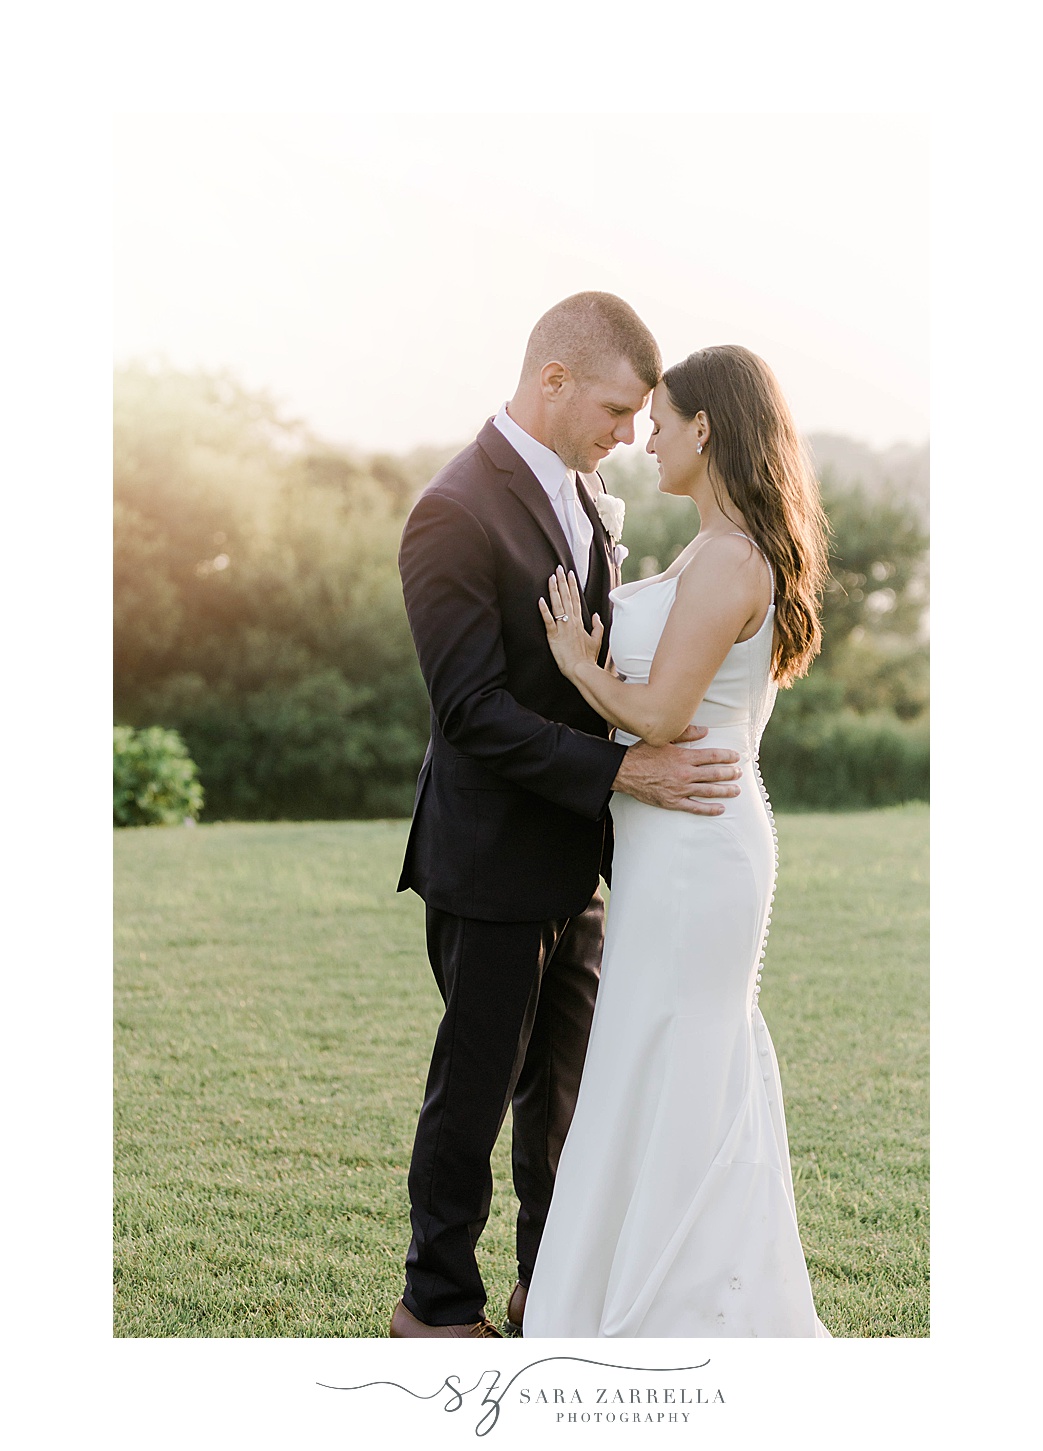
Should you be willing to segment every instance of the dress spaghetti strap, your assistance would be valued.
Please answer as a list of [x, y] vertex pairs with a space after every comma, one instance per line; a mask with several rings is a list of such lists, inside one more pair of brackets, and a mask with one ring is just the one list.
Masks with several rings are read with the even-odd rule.
[[771, 602], [774, 606], [775, 600], [775, 573], [771, 563], [762, 547], [750, 536], [740, 531], [730, 531], [731, 535], [747, 539], [762, 555], [769, 570], [771, 580], [772, 592]]

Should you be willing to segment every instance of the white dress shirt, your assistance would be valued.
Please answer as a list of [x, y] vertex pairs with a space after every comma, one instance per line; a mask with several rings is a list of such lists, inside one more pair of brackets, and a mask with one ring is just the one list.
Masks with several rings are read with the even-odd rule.
[[580, 589], [586, 586], [591, 545], [593, 538], [593, 526], [576, 493], [577, 487], [574, 471], [568, 469], [557, 454], [523, 430], [509, 415], [504, 403], [492, 422], [532, 471], [548, 496], [556, 516], [571, 547]]

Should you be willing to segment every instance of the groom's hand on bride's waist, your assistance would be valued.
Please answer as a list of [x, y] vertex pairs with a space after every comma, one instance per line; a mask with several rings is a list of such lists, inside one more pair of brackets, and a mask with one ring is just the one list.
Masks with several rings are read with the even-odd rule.
[[702, 739], [707, 733], [706, 728], [689, 726], [676, 742], [666, 746], [651, 746], [643, 742], [629, 747], [613, 783], [613, 790], [627, 794], [645, 803], [666, 809], [685, 811], [695, 814], [718, 815], [725, 810], [721, 800], [738, 796], [740, 771], [738, 752], [721, 748], [694, 748], [680, 744]]

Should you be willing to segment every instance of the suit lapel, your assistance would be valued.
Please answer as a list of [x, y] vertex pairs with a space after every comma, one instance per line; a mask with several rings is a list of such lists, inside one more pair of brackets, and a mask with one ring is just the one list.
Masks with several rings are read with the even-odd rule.
[[564, 532], [546, 492], [527, 465], [489, 419], [477, 437], [477, 441], [498, 469], [508, 474], [507, 488], [525, 507], [543, 532], [557, 557], [567, 570], [575, 568], [575, 563]]
[[609, 629], [611, 614], [610, 590], [620, 583], [618, 568], [615, 564], [612, 542], [602, 522], [594, 501], [598, 494], [604, 492], [604, 483], [596, 473], [588, 476], [577, 475], [579, 483], [577, 493], [591, 521], [594, 532], [591, 545], [587, 584], [584, 596], [586, 611], [592, 616], [595, 612], [600, 615], [605, 631], [598, 659], [599, 664], [607, 667], [609, 655]]
[[[533, 473], [490, 419], [479, 433], [477, 441], [498, 469], [508, 474], [507, 488], [524, 506], [543, 532], [559, 561], [566, 570], [576, 570], [576, 564], [565, 534], [546, 492]], [[577, 472], [577, 496], [591, 521], [594, 533], [592, 542], [586, 589], [583, 593], [584, 619], [589, 629], [592, 612], [598, 612], [607, 626], [607, 590], [620, 582], [614, 561], [613, 546], [594, 503], [597, 494], [604, 492], [604, 484], [597, 472], [587, 475]]]
[[[587, 592], [590, 596], [597, 571], [594, 567], [595, 558], [603, 564], [604, 572], [597, 594], [590, 597], [595, 600], [600, 599], [604, 579], [610, 581], [608, 588], [613, 588], [620, 582], [617, 576], [612, 542], [598, 512], [594, 501], [597, 495], [605, 492], [605, 486], [599, 475], [595, 473], [590, 475], [577, 474], [578, 487], [577, 493], [592, 524], [594, 532], [591, 551], [591, 567], [588, 573]], [[600, 610], [600, 606], [595, 603], [591, 607]]]
[[556, 554], [566, 570], [575, 569], [575, 562], [567, 539], [546, 492], [525, 463], [519, 459], [517, 468], [508, 482], [508, 488], [524, 505], [539, 525], [551, 544]]

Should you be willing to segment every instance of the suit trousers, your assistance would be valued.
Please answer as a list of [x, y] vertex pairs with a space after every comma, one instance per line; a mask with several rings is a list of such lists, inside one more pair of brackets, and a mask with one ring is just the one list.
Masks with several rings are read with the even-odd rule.
[[473, 1323], [482, 1317], [487, 1299], [474, 1251], [490, 1212], [493, 1185], [490, 1158], [509, 1106], [512, 1110], [512, 1170], [519, 1206], [517, 1225], [518, 1278], [528, 1286], [547, 1215], [558, 1161], [575, 1107], [597, 991], [604, 934], [604, 901], [598, 892], [578, 916], [546, 922], [486, 922], [427, 908], [428, 956], [446, 1008], [437, 1033], [409, 1171], [412, 1238], [406, 1261], [405, 1305], [423, 1322], [433, 1325]]

